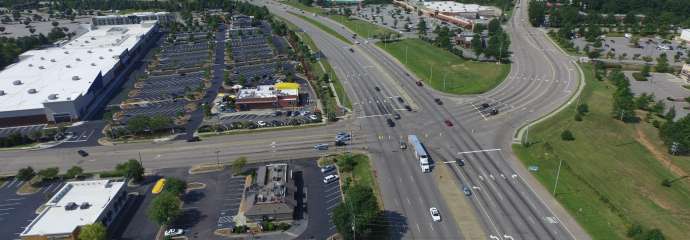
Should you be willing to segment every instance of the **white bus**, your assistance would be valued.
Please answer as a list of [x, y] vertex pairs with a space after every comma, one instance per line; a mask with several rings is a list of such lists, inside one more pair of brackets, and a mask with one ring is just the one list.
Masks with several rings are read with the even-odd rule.
[[430, 168], [429, 159], [428, 155], [424, 148], [418, 139], [416, 135], [408, 135], [408, 143], [414, 147], [415, 155], [415, 156], [419, 161], [420, 167], [423, 173], [424, 172], [430, 172]]

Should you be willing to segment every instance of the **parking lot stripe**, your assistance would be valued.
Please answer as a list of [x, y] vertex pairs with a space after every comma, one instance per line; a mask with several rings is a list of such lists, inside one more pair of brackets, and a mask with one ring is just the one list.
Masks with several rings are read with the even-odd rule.
[[5, 207], [19, 205], [22, 203], [17, 202], [12, 203], [0, 204], [0, 207]]
[[332, 196], [341, 193], [339, 191], [335, 191], [326, 195], [326, 198], [330, 198]]
[[326, 192], [330, 192], [336, 189], [339, 189], [339, 186], [337, 185], [331, 188], [326, 190]]
[[16, 209], [14, 208], [0, 208], [0, 211], [6, 211]]
[[24, 198], [16, 198], [12, 199], [7, 199], [4, 201], [18, 201], [26, 199]]
[[330, 202], [334, 200], [340, 200], [340, 197], [335, 197], [337, 198], [332, 198], [327, 200], [326, 202]]

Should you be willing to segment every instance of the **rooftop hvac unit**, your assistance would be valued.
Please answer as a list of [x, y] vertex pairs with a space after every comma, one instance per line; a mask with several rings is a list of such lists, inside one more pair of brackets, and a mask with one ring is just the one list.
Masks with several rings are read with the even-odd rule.
[[74, 59], [79, 62], [80, 61], [82, 60], [79, 58]]
[[108, 49], [109, 53], [110, 52], [114, 51], [112, 49]]
[[45, 58], [44, 57], [40, 57], [40, 60], [45, 60]]
[[55, 62], [57, 61], [53, 58], [51, 58], [50, 60], [51, 62]]
[[99, 56], [99, 59], [102, 59], [100, 60], [104, 59], [103, 56]]
[[0, 96], [3, 96], [7, 94], [3, 91], [5, 90], [0, 90]]
[[76, 80], [74, 81], [79, 80], [80, 80], [80, 77], [75, 75], [75, 76], [72, 77], [72, 80]]
[[71, 68], [71, 66], [69, 65], [64, 66], [67, 68]]
[[58, 98], [58, 94], [50, 94], [48, 97], [49, 100], [56, 100]]
[[66, 51], [63, 53], [68, 54], [69, 54], [69, 51]]
[[87, 53], [94, 53], [90, 50], [87, 50]]
[[89, 41], [87, 40], [83, 41], [86, 43], [89, 43]]
[[91, 40], [96, 40], [96, 38], [95, 37], [91, 37]]
[[28, 67], [33, 67], [33, 64], [28, 64]]
[[30, 88], [27, 92], [30, 94], [34, 94], [37, 93], [37, 90], [33, 88], [31, 90]]
[[96, 66], [96, 63], [93, 63], [92, 61], [91, 66]]
[[37, 68], [41, 69], [45, 69], [45, 67], [44, 66], [40, 66]]
[[24, 83], [20, 80], [15, 80], [14, 82], [13, 80], [13, 85], [20, 85]]

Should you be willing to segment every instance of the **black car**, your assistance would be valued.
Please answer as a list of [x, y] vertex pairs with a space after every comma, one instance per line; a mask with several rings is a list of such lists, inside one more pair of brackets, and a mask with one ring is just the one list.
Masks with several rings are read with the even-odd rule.
[[456, 162], [459, 166], [463, 166], [465, 165], [465, 161], [462, 159], [458, 158], [457, 157]]
[[335, 142], [335, 146], [345, 146], [346, 144], [346, 142], [338, 140], [336, 141]]
[[497, 108], [493, 108], [489, 111], [490, 115], [497, 115], [499, 112]]
[[82, 150], [78, 150], [77, 152], [81, 157], [85, 157], [89, 155], [86, 151]]
[[349, 48], [349, 51], [354, 53], [354, 50], [351, 48]]
[[394, 119], [399, 120], [401, 118], [400, 114], [396, 113], [394, 114], [393, 115]]
[[485, 109], [490, 107], [490, 104], [488, 103], [482, 103], [480, 106], [481, 109]]
[[435, 98], [434, 101], [439, 105], [443, 105], [443, 103], [439, 98]]
[[397, 97], [398, 102], [403, 103], [404, 103], [404, 101], [402, 97]]
[[386, 121], [389, 127], [393, 127], [395, 126], [395, 122], [393, 120], [389, 118], [387, 118]]
[[381, 90], [377, 85], [374, 89], [377, 91], [380, 91]]
[[412, 109], [409, 105], [405, 105], [404, 108], [408, 111], [412, 111]]

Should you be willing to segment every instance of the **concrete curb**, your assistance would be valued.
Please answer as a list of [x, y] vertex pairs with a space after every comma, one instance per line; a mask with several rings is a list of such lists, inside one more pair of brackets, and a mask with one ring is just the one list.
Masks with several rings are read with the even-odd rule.
[[[534, 120], [527, 124], [521, 127], [517, 130], [513, 140], [515, 142], [520, 142], [526, 130], [527, 129], [532, 126], [550, 118], [561, 112], [563, 110], [571, 105], [580, 95], [584, 88], [586, 84], [584, 73], [582, 69], [579, 64], [572, 60], [571, 61], [577, 68], [580, 74], [578, 81], [578, 89], [572, 94], [567, 102], [563, 104], [558, 108], [552, 111], [546, 115]], [[564, 55], [571, 56], [565, 51], [546, 34], [544, 34], [547, 39], [561, 51]]]

